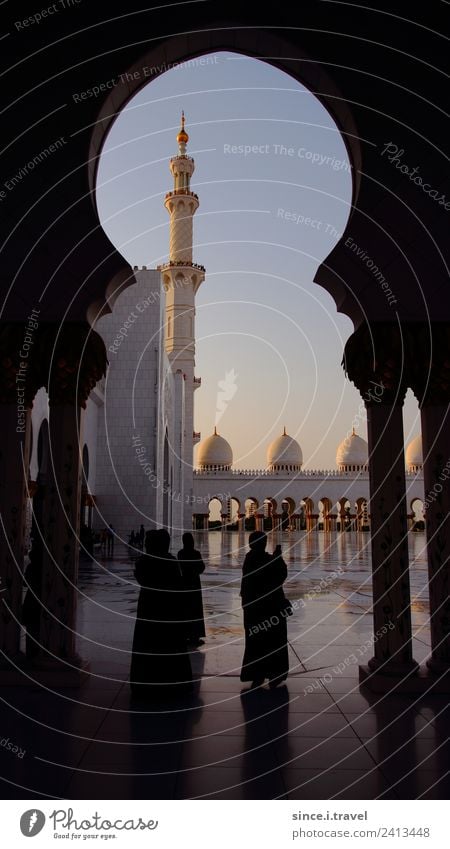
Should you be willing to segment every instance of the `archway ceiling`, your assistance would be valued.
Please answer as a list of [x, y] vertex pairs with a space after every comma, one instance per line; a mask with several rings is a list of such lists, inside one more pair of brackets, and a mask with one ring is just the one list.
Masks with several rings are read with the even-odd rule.
[[[445, 181], [440, 151], [446, 135], [442, 112], [446, 90], [439, 68], [445, 68], [443, 41], [432, 30], [445, 32], [439, 9], [423, 7], [418, 27], [404, 21], [405, 4], [393, 3], [383, 15], [335, 3], [308, 2], [265, 12], [255, 4], [227, 3], [228, 20], [223, 20], [223, 4], [212, 2], [152, 8], [152, 4], [129, 0], [125, 13], [112, 16], [110, 3], [100, 0], [55, 14], [39, 26], [12, 29], [11, 37], [2, 40], [2, 171], [5, 181], [20, 175], [12, 190], [3, 187], [1, 229], [2, 258], [0, 268], [4, 320], [21, 320], [40, 301], [46, 321], [83, 320], [94, 304], [96, 310], [108, 309], [118, 287], [133, 281], [131, 268], [112, 245], [99, 224], [95, 204], [95, 171], [103, 140], [115, 115], [148, 79], [123, 76], [146, 66], [162, 66], [222, 48], [269, 60], [310, 88], [330, 111], [344, 137], [354, 169], [354, 208], [344, 237], [317, 272], [316, 281], [332, 294], [338, 308], [358, 325], [363, 321], [397, 321], [397, 316], [406, 321], [449, 320], [448, 280], [442, 253], [447, 250], [446, 232], [449, 213], [419, 189], [381, 154], [388, 141], [397, 144], [410, 168], [417, 164], [431, 186], [450, 197], [450, 183]], [[365, 264], [344, 243], [349, 236], [382, 270], [396, 296], [397, 308], [394, 312]], [[31, 174], [23, 176], [24, 165], [62, 137], [61, 149], [41, 161]], [[76, 94], [114, 79], [120, 82], [96, 96], [77, 101]], [[34, 5], [24, 1], [19, 9], [23, 19], [36, 11]]]

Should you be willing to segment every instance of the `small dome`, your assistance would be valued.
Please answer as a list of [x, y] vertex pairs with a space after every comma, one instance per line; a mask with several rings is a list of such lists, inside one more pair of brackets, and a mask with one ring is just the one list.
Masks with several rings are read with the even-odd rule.
[[267, 465], [270, 471], [300, 471], [303, 461], [302, 451], [298, 442], [287, 434], [285, 427], [283, 434], [272, 442], [269, 446], [267, 452]]
[[233, 455], [231, 446], [225, 439], [218, 434], [215, 427], [213, 434], [201, 442], [198, 447], [197, 460], [197, 465], [200, 470], [216, 470], [225, 471], [231, 468], [233, 461]]
[[353, 429], [351, 436], [347, 436], [339, 445], [336, 454], [336, 463], [340, 471], [359, 471], [366, 468], [368, 463], [368, 446], [367, 442], [357, 435]]
[[406, 465], [409, 472], [415, 472], [421, 470], [423, 466], [423, 458], [422, 439], [421, 435], [418, 435], [408, 444], [405, 457], [406, 461]]

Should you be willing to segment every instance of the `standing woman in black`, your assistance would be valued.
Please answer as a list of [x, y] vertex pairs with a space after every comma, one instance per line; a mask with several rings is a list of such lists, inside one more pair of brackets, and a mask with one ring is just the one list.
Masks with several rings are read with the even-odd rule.
[[136, 561], [135, 576], [141, 587], [139, 597], [133, 643], [130, 683], [133, 694], [144, 697], [182, 690], [191, 687], [192, 673], [188, 649], [184, 605], [183, 582], [180, 567], [175, 558], [169, 553], [170, 537], [167, 531], [162, 529], [147, 532], [145, 540], [146, 553]]
[[199, 551], [194, 548], [194, 539], [192, 533], [184, 533], [182, 538], [183, 547], [178, 553], [178, 560], [180, 564], [183, 579], [184, 591], [183, 596], [188, 640], [194, 647], [204, 642], [205, 628], [200, 576], [205, 570], [204, 562]]
[[272, 556], [266, 552], [267, 536], [264, 532], [257, 531], [250, 533], [249, 542], [250, 549], [244, 560], [241, 588], [241, 595], [244, 618], [245, 638], [245, 649], [241, 674], [241, 681], [252, 681], [252, 688], [260, 686], [269, 678], [269, 687], [274, 687], [286, 680], [289, 668], [287, 640], [287, 617], [292, 611], [292, 607], [284, 595], [283, 584], [287, 577], [287, 567], [281, 555], [281, 549], [276, 550]]

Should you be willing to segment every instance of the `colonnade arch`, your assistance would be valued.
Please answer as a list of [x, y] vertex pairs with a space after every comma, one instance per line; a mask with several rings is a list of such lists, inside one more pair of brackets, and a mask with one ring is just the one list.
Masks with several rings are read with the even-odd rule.
[[420, 531], [424, 529], [426, 517], [424, 503], [422, 499], [418, 498], [413, 498], [411, 502], [410, 508], [410, 526], [412, 530], [416, 531]]
[[[85, 104], [84, 129], [71, 141], [70, 152], [41, 165], [39, 186], [29, 183], [30, 209], [42, 193], [41, 185], [51, 185], [50, 168], [63, 187], [58, 197], [42, 203], [27, 223], [30, 244], [40, 244], [39, 257], [17, 266], [23, 232], [4, 240], [3, 273], [20, 284], [28, 280], [30, 304], [35, 294], [33, 281], [53, 281], [44, 309], [54, 337], [62, 316], [67, 319], [56, 360], [48, 349], [41, 361], [43, 374], [36, 382], [39, 365], [38, 338], [30, 370], [26, 397], [28, 412], [37, 387], [50, 383], [50, 404], [54, 405], [49, 423], [56, 492], [71, 494], [52, 504], [57, 531], [51, 545], [51, 558], [44, 568], [45, 580], [55, 586], [45, 600], [60, 626], [47, 625], [42, 644], [60, 658], [73, 658], [74, 594], [71, 588], [76, 580], [76, 537], [79, 506], [79, 430], [85, 398], [60, 362], [70, 363], [76, 377], [83, 355], [91, 386], [104, 372], [105, 350], [84, 356], [72, 330], [78, 321], [89, 332], [85, 318], [90, 305], [109, 310], [105, 295], [112, 280], [132, 282], [132, 271], [102, 232], [95, 207], [95, 166], [108, 128], [129, 97], [142, 85], [142, 67], [164, 67], [168, 58], [178, 63], [214, 50], [228, 49], [258, 57], [279, 57], [269, 60], [313, 90], [332, 114], [348, 146], [354, 178], [353, 214], [350, 224], [353, 245], [375, 245], [382, 266], [389, 261], [398, 295], [395, 318], [375, 286], [368, 285], [367, 270], [350, 261], [345, 234], [315, 277], [332, 295], [340, 309], [352, 318], [356, 329], [345, 349], [346, 372], [359, 390], [368, 410], [375, 632], [389, 619], [396, 627], [376, 643], [372, 667], [397, 676], [416, 671], [412, 656], [406, 528], [407, 524], [401, 408], [406, 387], [413, 387], [421, 408], [424, 457], [432, 643], [432, 668], [436, 673], [450, 669], [450, 602], [448, 598], [450, 550], [450, 509], [448, 487], [442, 487], [449, 450], [449, 403], [448, 360], [450, 317], [438, 293], [444, 289], [441, 260], [423, 228], [439, 232], [438, 209], [419, 190], [411, 200], [412, 212], [398, 195], [396, 169], [387, 170], [381, 182], [375, 178], [382, 166], [378, 143], [389, 137], [389, 109], [365, 108], [366, 96], [389, 106], [403, 126], [404, 145], [413, 161], [422, 161], [417, 132], [408, 123], [409, 94], [387, 93], [377, 72], [380, 59], [368, 56], [369, 90], [365, 75], [347, 74], [348, 64], [338, 36], [329, 45], [333, 82], [322, 65], [309, 59], [320, 52], [321, 27], [303, 26], [296, 16], [289, 36], [282, 40], [274, 30], [249, 23], [244, 9], [235, 8], [236, 21], [229, 27], [218, 26], [215, 6], [203, 23], [190, 3], [188, 10], [178, 9], [179, 30], [190, 33], [167, 39], [167, 18], [154, 27], [152, 47], [143, 56], [136, 40], [132, 14], [119, 21], [124, 35], [120, 69], [129, 72], [107, 97]], [[18, 438], [13, 380], [9, 371], [17, 371], [25, 314], [16, 298], [7, 308], [0, 341], [3, 367], [1, 391], [5, 431], [0, 462], [0, 493], [5, 543], [1, 566], [4, 611], [0, 644], [8, 658], [18, 653], [17, 616], [20, 606], [26, 480], [23, 471], [23, 456], [28, 457], [30, 430], [29, 413]], [[50, 137], [60, 138], [80, 107], [69, 102], [63, 120], [57, 109], [47, 120], [44, 135], [36, 103], [26, 111], [31, 148], [43, 151]], [[60, 73], [47, 74], [46, 62], [55, 63], [55, 54], [41, 59], [54, 103], [68, 100]], [[89, 66], [84, 69], [73, 63], [73, 70], [65, 75], [64, 85], [74, 92], [91, 85]], [[106, 49], [98, 61], [98, 79], [118, 78], [116, 52]], [[395, 221], [398, 250], [389, 233], [374, 223], [372, 211], [383, 209], [383, 220]], [[19, 172], [23, 148], [12, 148], [4, 165], [7, 173]], [[22, 202], [13, 196], [7, 225], [12, 231], [22, 215]], [[84, 31], [87, 49], [97, 56], [95, 26]], [[433, 114], [427, 124], [430, 139], [440, 141]], [[396, 71], [387, 55], [385, 78], [396, 79]], [[384, 389], [381, 401], [370, 395], [373, 382]], [[329, 31], [340, 31], [331, 6]], [[79, 233], [94, 233], [87, 249]], [[65, 226], [57, 231], [52, 222], [61, 218]], [[425, 297], [429, 324], [422, 323]], [[422, 105], [421, 122], [428, 114], [429, 105]], [[388, 562], [390, 578], [380, 578]], [[78, 287], [80, 294], [73, 307], [73, 291]], [[362, 148], [358, 139], [374, 140]], [[421, 245], [420, 257], [412, 246]], [[431, 37], [424, 26], [423, 39]], [[382, 439], [388, 429], [391, 440]]]

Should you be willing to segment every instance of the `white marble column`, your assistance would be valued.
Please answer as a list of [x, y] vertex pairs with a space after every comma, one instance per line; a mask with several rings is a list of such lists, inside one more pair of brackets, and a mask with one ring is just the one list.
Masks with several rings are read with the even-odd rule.
[[411, 611], [403, 421], [402, 409], [409, 378], [406, 364], [408, 360], [404, 332], [396, 323], [379, 323], [359, 327], [346, 343], [343, 363], [346, 373], [359, 390], [366, 406], [369, 454], [370, 500], [374, 639], [374, 655], [369, 662], [369, 670], [399, 681], [418, 671], [418, 664], [413, 660], [412, 645]]
[[55, 335], [49, 334], [50, 364], [48, 383], [49, 399], [49, 459], [47, 479], [42, 508], [42, 524], [45, 543], [43, 558], [41, 595], [42, 601], [42, 612], [40, 624], [40, 652], [38, 664], [56, 674], [58, 680], [77, 675], [77, 670], [83, 669], [83, 663], [76, 653], [76, 621], [82, 458], [81, 454], [83, 415], [89, 393], [105, 372], [106, 359], [104, 343], [98, 335], [85, 324], [66, 324]]
[[26, 526], [32, 401], [41, 383], [39, 369], [35, 364], [41, 362], [40, 354], [34, 355], [38, 345], [38, 310], [31, 312], [26, 322], [0, 324], [0, 405], [1, 427], [0, 452], [0, 666], [13, 672], [14, 664], [22, 660], [20, 649], [20, 632], [21, 628]]
[[401, 404], [367, 403], [370, 492], [372, 566], [373, 584], [374, 655], [368, 666], [373, 670], [379, 670], [386, 675], [402, 676], [418, 668], [412, 654], [411, 609], [409, 570], [403, 422]]
[[421, 411], [426, 522], [430, 609], [430, 623], [432, 650], [432, 656], [428, 663], [429, 668], [438, 674], [450, 669], [450, 406], [446, 404], [429, 404], [422, 407]]
[[43, 506], [42, 517], [45, 540], [42, 587], [42, 607], [40, 645], [43, 658], [50, 662], [61, 659], [77, 664], [75, 645], [76, 631], [76, 604], [78, 571], [81, 474], [82, 469], [80, 452], [82, 411], [79, 405], [57, 403], [50, 406], [49, 425], [49, 448], [50, 452], [48, 478]]
[[1, 516], [0, 539], [0, 665], [9, 666], [7, 658], [19, 659], [20, 629], [23, 586], [24, 558], [24, 550], [31, 423], [31, 412], [28, 407], [18, 420], [18, 403], [6, 403], [0, 405], [0, 412], [2, 423], [2, 436], [0, 442], [0, 512]]
[[423, 465], [425, 500], [424, 504], [427, 544], [432, 655], [427, 665], [434, 673], [441, 674], [450, 670], [450, 351], [450, 325], [447, 321], [412, 325], [408, 333], [410, 356], [411, 385], [421, 410]]

